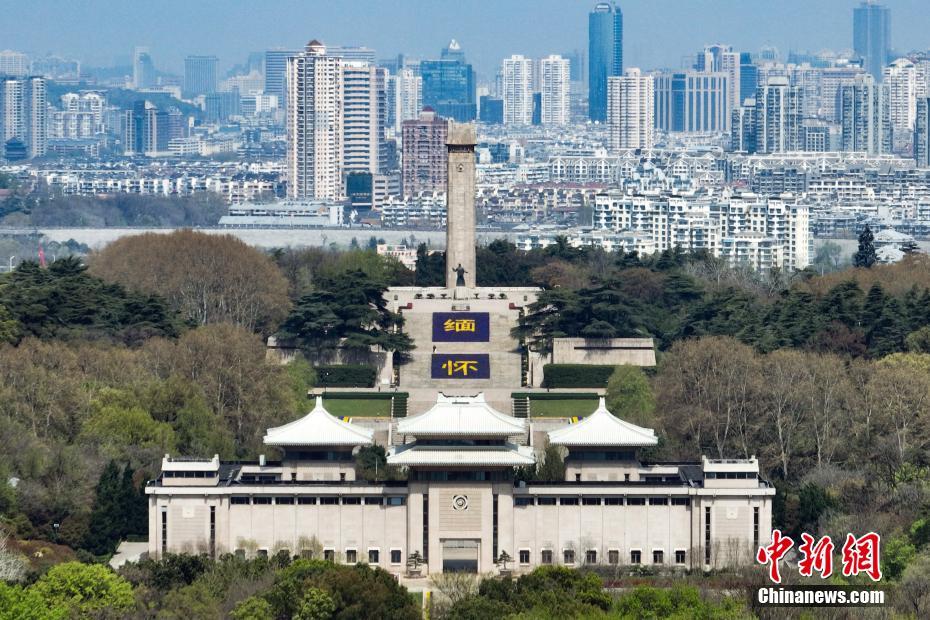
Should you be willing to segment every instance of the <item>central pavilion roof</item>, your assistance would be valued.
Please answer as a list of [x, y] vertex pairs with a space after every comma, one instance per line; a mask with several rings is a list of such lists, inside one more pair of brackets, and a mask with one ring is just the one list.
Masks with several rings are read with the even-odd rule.
[[590, 415], [578, 422], [548, 433], [550, 444], [571, 447], [640, 447], [657, 445], [658, 441], [653, 430], [635, 425], [616, 417], [607, 410], [604, 397], [600, 397], [599, 407]]
[[526, 421], [497, 411], [488, 405], [482, 393], [472, 396], [447, 396], [440, 393], [434, 406], [424, 413], [405, 419], [398, 424], [397, 433], [417, 437], [506, 437], [525, 434], [526, 430]]
[[264, 438], [265, 445], [274, 446], [351, 446], [368, 445], [372, 443], [373, 431], [341, 420], [330, 414], [323, 406], [321, 397], [317, 397], [315, 406], [311, 412], [299, 419], [284, 425], [268, 429]]
[[509, 444], [493, 446], [425, 446], [412, 444], [392, 448], [388, 454], [387, 463], [398, 466], [445, 467], [515, 467], [533, 465], [535, 460], [532, 447]]

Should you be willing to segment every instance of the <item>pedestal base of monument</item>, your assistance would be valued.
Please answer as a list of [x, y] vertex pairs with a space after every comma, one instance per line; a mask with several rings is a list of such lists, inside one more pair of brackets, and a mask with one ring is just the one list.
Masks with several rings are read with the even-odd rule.
[[540, 289], [528, 287], [476, 287], [458, 286], [453, 288], [439, 287], [395, 287], [387, 290], [385, 297], [390, 309], [401, 314], [404, 319], [403, 331], [411, 337], [415, 345], [407, 362], [396, 368], [397, 389], [431, 389], [436, 391], [459, 390], [474, 393], [491, 389], [517, 389], [523, 385], [528, 365], [518, 339], [511, 332], [518, 325], [527, 305], [536, 301]]

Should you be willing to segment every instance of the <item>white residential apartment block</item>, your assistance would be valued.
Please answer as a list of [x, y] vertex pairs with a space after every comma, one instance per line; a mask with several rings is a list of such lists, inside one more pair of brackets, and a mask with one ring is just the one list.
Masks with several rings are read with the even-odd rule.
[[889, 95], [889, 108], [895, 144], [899, 146], [910, 144], [916, 116], [916, 101], [918, 96], [926, 93], [926, 85], [920, 83], [920, 76], [914, 63], [904, 57], [894, 61], [884, 68], [882, 84], [888, 87]]
[[594, 225], [596, 229], [645, 235], [659, 252], [678, 246], [687, 251], [705, 251], [728, 260], [732, 264], [744, 264], [759, 270], [767, 270], [777, 266], [784, 269], [802, 269], [810, 263], [812, 247], [808, 206], [796, 204], [789, 198], [763, 197], [748, 193], [715, 197], [697, 194], [677, 195], [657, 192], [646, 194], [625, 193], [619, 190], [611, 190], [595, 196]]
[[49, 138], [67, 138], [71, 139], [90, 138], [105, 132], [104, 118], [105, 100], [101, 93], [90, 92], [81, 94], [75, 93], [67, 93], [61, 96], [61, 110], [50, 109], [49, 132]]
[[23, 53], [11, 50], [4, 50], [0, 52], [0, 75], [19, 77], [27, 75], [30, 70], [30, 61], [28, 56]]
[[342, 61], [339, 57], [326, 56], [326, 47], [317, 40], [308, 42], [304, 52], [287, 59], [286, 81], [287, 97], [287, 194], [289, 198], [316, 198], [337, 199], [342, 196], [343, 123], [343, 98]]
[[386, 70], [364, 61], [352, 60], [344, 60], [342, 64], [343, 120], [343, 154], [342, 169], [344, 173], [360, 172], [365, 173], [378, 173], [386, 167], [385, 135], [385, 125], [386, 105], [385, 88]]
[[533, 109], [533, 60], [520, 55], [514, 55], [509, 58], [504, 59], [501, 68], [501, 92], [503, 100], [504, 116], [504, 125], [530, 125], [532, 121]]
[[541, 105], [541, 124], [546, 125], [567, 125], [570, 120], [570, 65], [569, 60], [558, 55], [551, 55], [545, 58], [540, 59], [539, 66]]
[[403, 67], [398, 70], [397, 74], [389, 78], [389, 88], [394, 96], [389, 98], [394, 107], [391, 117], [394, 122], [393, 128], [398, 137], [402, 132], [402, 121], [417, 119], [422, 108], [422, 77], [415, 74], [414, 69], [409, 67]]
[[28, 77], [22, 78], [0, 77], [0, 148], [11, 139], [20, 140], [26, 148], [26, 156], [30, 158], [40, 157], [46, 154], [48, 145], [48, 118], [47, 81], [41, 77]]
[[610, 131], [610, 147], [612, 151], [631, 148], [638, 149], [652, 149], [654, 142], [654, 78], [650, 75], [643, 75], [637, 67], [626, 70], [623, 76], [615, 77], [608, 77], [608, 123]]

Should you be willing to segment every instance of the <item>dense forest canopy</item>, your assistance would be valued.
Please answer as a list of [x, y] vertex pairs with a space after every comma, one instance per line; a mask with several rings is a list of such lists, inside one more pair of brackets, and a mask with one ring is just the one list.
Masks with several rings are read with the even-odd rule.
[[[16, 541], [44, 541], [55, 559], [106, 559], [118, 540], [144, 531], [138, 511], [144, 481], [156, 475], [163, 454], [256, 458], [264, 430], [306, 412], [316, 373], [304, 358], [284, 367], [266, 359], [265, 337], [272, 335], [291, 339], [307, 353], [344, 344], [403, 353], [413, 344], [395, 329], [401, 319], [387, 310], [382, 293], [392, 285], [442, 285], [445, 257], [420, 247], [416, 273], [370, 249], [283, 249], [266, 255], [228, 238], [183, 231], [169, 235], [129, 237], [91, 257], [89, 270], [76, 259], [63, 257], [44, 268], [28, 261], [0, 279], [0, 479], [0, 502], [0, 527]], [[710, 256], [671, 251], [648, 257], [572, 248], [563, 242], [545, 250], [520, 252], [504, 241], [478, 249], [478, 283], [483, 286], [537, 286], [543, 290], [516, 333], [529, 347], [544, 350], [559, 336], [654, 337], [659, 352], [657, 368], [617, 371], [607, 385], [613, 411], [656, 428], [661, 443], [644, 455], [646, 459], [676, 460], [710, 456], [758, 456], [764, 475], [776, 484], [775, 524], [791, 534], [881, 530], [889, 577], [903, 588], [930, 579], [930, 290], [930, 258], [913, 253], [899, 263], [834, 271], [763, 274], [728, 267]], [[257, 617], [280, 604], [274, 585], [282, 576], [323, 593], [306, 604], [340, 607], [337, 582], [372, 585], [401, 611], [407, 602], [373, 575], [326, 571], [313, 564], [250, 564], [228, 559], [199, 566], [184, 584], [155, 585], [168, 568], [147, 565], [111, 584], [114, 606], [143, 604], [159, 610], [201, 604], [218, 613]], [[446, 611], [453, 617], [480, 617], [484, 611], [529, 612], [539, 601], [529, 584], [471, 593]], [[3, 586], [0, 601], [29, 601], [39, 590], [47, 566], [29, 562], [35, 586]], [[543, 462], [522, 478], [557, 478], [562, 471], [558, 451], [549, 449]], [[383, 453], [361, 455], [360, 476], [384, 470]], [[89, 577], [70, 567], [53, 578], [78, 585]], [[615, 613], [619, 602], [594, 602], [603, 613]]]

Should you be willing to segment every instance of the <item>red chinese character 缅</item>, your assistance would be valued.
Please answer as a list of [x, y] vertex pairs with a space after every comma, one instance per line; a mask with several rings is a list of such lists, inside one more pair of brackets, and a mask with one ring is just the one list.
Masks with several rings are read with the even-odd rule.
[[814, 570], [820, 573], [821, 578], [828, 578], [833, 573], [833, 556], [834, 544], [829, 536], [824, 536], [814, 544], [814, 537], [806, 533], [801, 534], [803, 542], [798, 548], [803, 557], [798, 563], [799, 573], [803, 576], [811, 577]]
[[882, 576], [880, 565], [880, 537], [878, 533], [870, 532], [857, 539], [853, 534], [849, 533], [842, 549], [842, 559], [843, 563], [842, 574], [847, 577], [857, 575], [861, 572], [865, 573], [874, 581], [879, 581]]
[[757, 554], [757, 561], [761, 564], [769, 564], [769, 575], [771, 580], [775, 583], [781, 583], [781, 577], [778, 564], [782, 557], [793, 547], [794, 543], [792, 539], [783, 536], [780, 530], [776, 529], [772, 531], [772, 541], [770, 545], [759, 548]]

